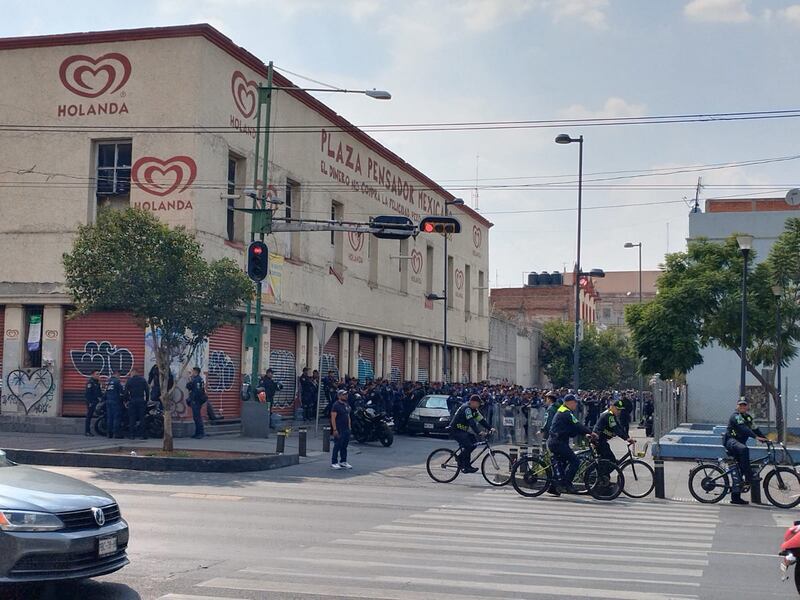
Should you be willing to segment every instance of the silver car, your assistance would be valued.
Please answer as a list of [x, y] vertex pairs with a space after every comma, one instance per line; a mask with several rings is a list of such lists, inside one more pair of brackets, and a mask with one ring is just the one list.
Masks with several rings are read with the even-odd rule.
[[417, 406], [410, 414], [408, 422], [407, 429], [410, 434], [446, 434], [451, 419], [451, 415], [448, 405], [448, 395], [427, 395], [420, 400]]
[[129, 538], [129, 530], [114, 499], [99, 488], [69, 477], [12, 463], [0, 450], [0, 584], [88, 578], [113, 573], [128, 564], [126, 550]]

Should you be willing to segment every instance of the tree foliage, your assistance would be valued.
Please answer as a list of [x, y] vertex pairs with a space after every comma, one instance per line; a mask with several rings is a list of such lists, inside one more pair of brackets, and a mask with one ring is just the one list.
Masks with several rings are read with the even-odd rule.
[[172, 389], [168, 388], [169, 366], [176, 357], [181, 359], [184, 371], [198, 345], [220, 326], [235, 321], [235, 309], [252, 295], [252, 284], [237, 264], [229, 259], [206, 261], [202, 255], [202, 248], [191, 233], [182, 228], [171, 228], [150, 213], [130, 207], [124, 211], [106, 210], [100, 212], [95, 223], [80, 227], [71, 252], [63, 255], [67, 287], [79, 314], [108, 310], [129, 312], [153, 333], [154, 352], [161, 376], [161, 389], [166, 391], [164, 450], [172, 451], [171, 411]]
[[[626, 308], [626, 321], [632, 333], [633, 343], [642, 360], [645, 373], [660, 373], [663, 378], [685, 373], [703, 362], [702, 350], [713, 344], [732, 351], [741, 357], [741, 318], [743, 258], [735, 234], [721, 243], [701, 239], [689, 241], [687, 251], [668, 255], [657, 283], [658, 297], [643, 305], [631, 305]], [[754, 251], [750, 253], [747, 291], [748, 331], [746, 342], [746, 368], [773, 396], [779, 433], [782, 429], [782, 410], [775, 386], [763, 377], [760, 367], [774, 367], [776, 363], [776, 310], [780, 307], [781, 323], [780, 355], [783, 366], [797, 355], [800, 332], [800, 219], [794, 218], [786, 220], [785, 230], [778, 238], [765, 261], [757, 264]], [[777, 299], [771, 287], [777, 283], [783, 287]]]
[[[580, 344], [580, 377], [581, 387], [587, 389], [605, 389], [631, 387], [636, 385], [637, 360], [634, 352], [624, 336], [616, 330], [600, 330], [591, 324], [585, 324], [583, 339]], [[563, 387], [571, 385], [573, 374], [574, 323], [563, 321], [550, 321], [544, 324], [540, 357], [545, 373], [555, 387]]]

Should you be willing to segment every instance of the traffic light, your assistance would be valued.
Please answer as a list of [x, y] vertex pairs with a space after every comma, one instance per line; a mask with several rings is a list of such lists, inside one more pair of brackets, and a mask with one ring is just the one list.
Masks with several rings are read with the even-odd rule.
[[460, 223], [456, 218], [448, 216], [433, 216], [423, 218], [420, 222], [419, 228], [422, 233], [457, 234], [461, 232], [461, 227]]
[[266, 278], [268, 271], [268, 248], [264, 242], [260, 241], [254, 241], [249, 244], [247, 255], [247, 272], [249, 277], [253, 280], [259, 282]]

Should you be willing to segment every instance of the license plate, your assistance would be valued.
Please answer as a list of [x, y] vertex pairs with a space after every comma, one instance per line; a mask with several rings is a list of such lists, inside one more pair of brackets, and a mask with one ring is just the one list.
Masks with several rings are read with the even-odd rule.
[[432, 423], [425, 423], [424, 425], [424, 429], [434, 429], [434, 424]]
[[103, 557], [111, 555], [117, 553], [117, 540], [116, 536], [98, 538], [98, 557]]

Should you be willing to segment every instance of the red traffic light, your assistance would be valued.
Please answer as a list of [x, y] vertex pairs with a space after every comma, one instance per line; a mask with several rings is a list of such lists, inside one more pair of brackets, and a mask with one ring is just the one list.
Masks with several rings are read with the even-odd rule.
[[429, 233], [450, 234], [456, 234], [461, 232], [461, 227], [460, 223], [456, 218], [448, 216], [431, 216], [422, 219], [419, 226], [421, 232]]
[[259, 255], [263, 254], [263, 248], [259, 246], [254, 246], [252, 249], [252, 253], [255, 255]]
[[268, 273], [268, 247], [261, 241], [252, 241], [248, 248], [247, 259], [247, 272], [249, 277], [256, 282], [261, 281], [267, 277]]
[[433, 223], [428, 222], [423, 225], [423, 230], [427, 233], [431, 233], [433, 232], [435, 227]]

